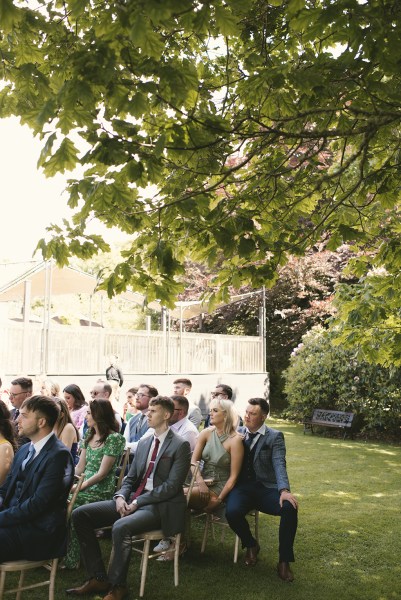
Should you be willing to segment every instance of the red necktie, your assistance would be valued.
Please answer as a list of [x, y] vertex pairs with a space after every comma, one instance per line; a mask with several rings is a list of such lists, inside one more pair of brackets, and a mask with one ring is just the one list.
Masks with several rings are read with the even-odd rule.
[[148, 479], [153, 470], [158, 450], [160, 442], [159, 438], [155, 438], [155, 443], [149, 464], [147, 469], [138, 488], [134, 494], [133, 499], [137, 498], [143, 491], [146, 485]]

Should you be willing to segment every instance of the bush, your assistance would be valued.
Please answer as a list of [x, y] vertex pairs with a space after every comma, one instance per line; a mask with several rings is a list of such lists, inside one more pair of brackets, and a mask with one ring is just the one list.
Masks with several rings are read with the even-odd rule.
[[322, 408], [355, 412], [358, 420], [365, 431], [370, 430], [382, 431], [392, 434], [399, 432], [401, 425], [401, 369], [390, 369], [357, 360], [354, 353], [334, 344], [335, 333], [316, 327], [302, 338], [302, 343], [294, 350], [290, 360], [290, 365], [284, 373], [285, 389], [289, 405], [286, 415], [293, 418], [302, 419], [311, 414], [314, 408]]

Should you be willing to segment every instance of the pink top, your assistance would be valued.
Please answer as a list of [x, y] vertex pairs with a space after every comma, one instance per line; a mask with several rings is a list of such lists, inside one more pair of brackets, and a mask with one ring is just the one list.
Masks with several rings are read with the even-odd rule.
[[80, 409], [73, 410], [70, 412], [71, 418], [77, 429], [79, 429], [83, 423], [88, 409], [88, 404], [87, 406], [86, 404], [79, 408]]

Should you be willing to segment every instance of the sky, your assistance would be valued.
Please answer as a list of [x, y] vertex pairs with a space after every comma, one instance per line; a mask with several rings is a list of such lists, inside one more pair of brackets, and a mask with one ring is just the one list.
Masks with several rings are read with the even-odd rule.
[[63, 193], [69, 175], [59, 175], [53, 178], [46, 178], [36, 167], [42, 144], [39, 138], [35, 138], [28, 126], [21, 126], [17, 118], [0, 119], [0, 203], [2, 215], [2, 230], [0, 238], [0, 261], [22, 261], [31, 259], [37, 243], [45, 234], [45, 227], [52, 222], [60, 222], [63, 217], [68, 217], [70, 213], [66, 201], [66, 197]]

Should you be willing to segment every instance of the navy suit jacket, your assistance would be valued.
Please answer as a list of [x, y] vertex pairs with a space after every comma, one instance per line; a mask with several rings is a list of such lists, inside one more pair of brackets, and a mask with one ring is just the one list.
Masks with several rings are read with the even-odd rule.
[[30, 465], [23, 483], [18, 503], [14, 502], [20, 468], [29, 451], [29, 443], [22, 446], [16, 454], [9, 473], [4, 484], [0, 488], [0, 528], [14, 528], [16, 535], [22, 542], [25, 549], [21, 559], [36, 560], [59, 557], [65, 555], [67, 534], [66, 513], [67, 500], [74, 476], [74, 466], [71, 454], [67, 448], [53, 434], [37, 456]]
[[[169, 537], [185, 530], [185, 523], [186, 501], [183, 490], [183, 485], [189, 472], [191, 459], [190, 444], [170, 429], [158, 453], [153, 471], [153, 490], [144, 492], [137, 499], [138, 506], [152, 505], [153, 509], [158, 512], [161, 520], [161, 527], [165, 536]], [[127, 501], [133, 492], [138, 488], [146, 470], [148, 456], [153, 439], [153, 435], [140, 441], [128, 474], [118, 494], [124, 496]]]
[[[286, 449], [283, 432], [264, 426], [266, 432], [257, 439], [253, 464], [257, 478], [265, 487], [290, 490], [289, 482], [286, 467]], [[245, 428], [239, 428], [238, 431], [245, 434]]]

